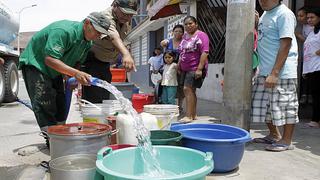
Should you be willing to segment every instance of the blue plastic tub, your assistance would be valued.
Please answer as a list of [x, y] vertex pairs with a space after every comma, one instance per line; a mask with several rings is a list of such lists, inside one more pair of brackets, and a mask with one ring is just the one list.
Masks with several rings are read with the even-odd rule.
[[246, 131], [237, 127], [227, 125], [217, 124], [174, 124], [171, 126], [171, 130], [180, 132], [184, 135], [182, 140], [183, 146], [199, 150], [205, 152], [212, 152], [215, 165], [213, 172], [226, 172], [231, 171], [237, 168], [243, 156], [245, 145], [245, 143], [251, 140], [250, 134]]

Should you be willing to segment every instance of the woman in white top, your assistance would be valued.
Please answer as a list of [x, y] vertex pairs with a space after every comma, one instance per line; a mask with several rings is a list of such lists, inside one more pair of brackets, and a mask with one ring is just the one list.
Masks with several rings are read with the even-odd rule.
[[304, 53], [303, 70], [303, 74], [308, 76], [310, 78], [311, 86], [311, 92], [313, 101], [312, 105], [313, 107], [313, 111], [312, 118], [311, 122], [307, 123], [308, 126], [313, 127], [319, 128], [320, 127], [319, 123], [320, 119], [320, 83], [319, 85], [320, 79], [320, 24], [320, 8], [312, 8], [308, 10], [307, 16], [308, 22], [310, 25], [314, 26], [314, 30], [310, 32], [310, 33], [304, 43]]
[[176, 58], [176, 54], [175, 52], [171, 50], [167, 50], [164, 54], [163, 59], [165, 64], [164, 67], [163, 76], [161, 84], [163, 86], [161, 99], [163, 104], [176, 104], [175, 99], [177, 91], [178, 82], [177, 81], [177, 63], [175, 62]]
[[313, 27], [309, 24], [308, 25], [307, 16], [307, 10], [309, 10], [305, 7], [303, 7], [298, 10], [297, 15], [297, 19], [298, 25], [296, 28], [295, 34], [298, 42], [299, 53], [298, 66], [298, 84], [300, 88], [299, 95], [298, 94], [299, 100], [299, 102], [302, 104], [309, 102], [309, 96], [311, 96], [310, 91], [310, 87], [311, 85], [308, 78], [302, 78], [303, 60], [303, 44], [310, 32], [313, 31]]

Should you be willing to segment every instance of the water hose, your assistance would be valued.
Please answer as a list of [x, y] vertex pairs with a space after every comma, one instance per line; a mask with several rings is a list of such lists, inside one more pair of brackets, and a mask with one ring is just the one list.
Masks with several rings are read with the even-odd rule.
[[[65, 115], [65, 119], [67, 119], [69, 112], [71, 103], [72, 95], [72, 91], [69, 87], [73, 85], [77, 85], [78, 83], [78, 81], [73, 77], [71, 78], [70, 78], [66, 81], [65, 94], [66, 110], [67, 110]], [[98, 80], [100, 79], [93, 77], [92, 77], [90, 81], [91, 86], [92, 85], [96, 85]]]
[[[67, 118], [69, 111], [71, 102], [72, 94], [72, 90], [68, 86], [75, 85], [78, 83], [76, 79], [73, 77], [71, 78], [69, 78], [66, 82], [65, 95], [66, 109], [66, 113], [65, 118]], [[33, 109], [31, 103], [27, 101], [17, 98], [16, 101], [24, 105], [28, 108], [33, 111]], [[100, 79], [93, 77], [92, 76], [90, 83], [92, 85], [96, 85], [98, 80]]]
[[16, 101], [24, 105], [28, 108], [33, 111], [33, 109], [31, 103], [27, 101], [19, 99], [18, 97], [16, 100]]

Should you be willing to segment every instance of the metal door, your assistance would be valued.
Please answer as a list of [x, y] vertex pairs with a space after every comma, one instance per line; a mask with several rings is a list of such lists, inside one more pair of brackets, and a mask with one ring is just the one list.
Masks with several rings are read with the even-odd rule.
[[227, 0], [197, 0], [197, 18], [200, 29], [208, 34], [210, 41], [209, 63], [224, 63], [225, 45], [226, 26], [227, 4]]

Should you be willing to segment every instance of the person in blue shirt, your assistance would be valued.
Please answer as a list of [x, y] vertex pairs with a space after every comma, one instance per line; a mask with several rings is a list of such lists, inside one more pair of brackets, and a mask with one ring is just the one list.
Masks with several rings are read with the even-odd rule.
[[[282, 0], [259, 0], [259, 3], [264, 12], [259, 20], [258, 29], [258, 50], [260, 62], [259, 67], [259, 74], [254, 83], [252, 95], [252, 118], [253, 122], [265, 122], [269, 130], [269, 135], [262, 138], [255, 138], [253, 141], [257, 143], [267, 143], [266, 150], [273, 151], [283, 151], [293, 149], [291, 143], [295, 124], [299, 122], [298, 115], [298, 105], [296, 83], [297, 85], [297, 64], [298, 52], [295, 34], [296, 19], [294, 13], [282, 3]], [[283, 134], [281, 134], [278, 127], [283, 125], [284, 129]]]

